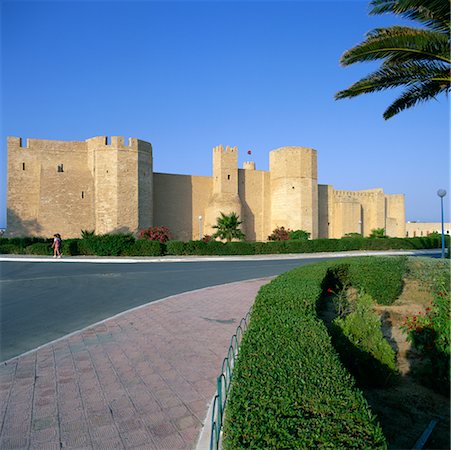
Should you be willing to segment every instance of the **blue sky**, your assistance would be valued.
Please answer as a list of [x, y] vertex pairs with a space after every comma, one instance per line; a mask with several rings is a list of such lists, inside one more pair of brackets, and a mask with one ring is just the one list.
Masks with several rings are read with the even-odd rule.
[[318, 152], [319, 183], [352, 190], [382, 187], [386, 193], [406, 193], [406, 220], [440, 221], [440, 203], [435, 191], [440, 188], [449, 189], [449, 104], [445, 96], [402, 113], [386, 122], [381, 115], [399, 91], [384, 92], [349, 100], [334, 101], [333, 95], [376, 68], [377, 64], [362, 64], [345, 68], [339, 66], [340, 54], [363, 40], [365, 32], [377, 27], [403, 23], [391, 16], [368, 16], [368, 1], [202, 1], [127, 1], [29, 2], [4, 0], [1, 4], [1, 38], [2, 80], [0, 164], [0, 226], [6, 226], [6, 136], [62, 140], [82, 140], [99, 135], [135, 137], [151, 142], [154, 150], [154, 171], [211, 176], [211, 149], [218, 144], [238, 146], [240, 168], [250, 148], [258, 169], [268, 170], [269, 151], [282, 146], [297, 145], [316, 148]]

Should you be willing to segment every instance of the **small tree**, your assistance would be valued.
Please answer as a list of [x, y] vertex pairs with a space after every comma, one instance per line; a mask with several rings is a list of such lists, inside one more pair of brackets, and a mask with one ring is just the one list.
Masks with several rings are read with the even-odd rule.
[[232, 239], [237, 239], [244, 240], [245, 236], [243, 232], [239, 229], [239, 225], [243, 222], [239, 220], [239, 216], [233, 212], [228, 215], [221, 212], [221, 216], [217, 218], [217, 224], [212, 227], [218, 230], [211, 237], [216, 238], [224, 239], [228, 242], [232, 242]]
[[282, 226], [273, 230], [272, 234], [268, 236], [268, 240], [272, 241], [276, 241], [289, 240], [290, 238], [289, 234], [291, 230], [287, 229], [286, 229]]
[[369, 237], [372, 238], [383, 238], [387, 237], [385, 234], [385, 229], [383, 228], [375, 228], [377, 229], [372, 229]]

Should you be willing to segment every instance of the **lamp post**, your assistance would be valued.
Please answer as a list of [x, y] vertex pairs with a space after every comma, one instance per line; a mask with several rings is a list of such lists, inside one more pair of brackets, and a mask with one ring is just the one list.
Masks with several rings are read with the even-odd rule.
[[441, 250], [442, 248], [441, 254], [441, 258], [445, 258], [445, 249], [444, 228], [444, 218], [443, 199], [446, 194], [446, 190], [442, 189], [439, 189], [436, 194], [440, 197], [441, 201]]
[[202, 240], [203, 237], [202, 232], [202, 216], [200, 215], [198, 216], [199, 224], [199, 240]]

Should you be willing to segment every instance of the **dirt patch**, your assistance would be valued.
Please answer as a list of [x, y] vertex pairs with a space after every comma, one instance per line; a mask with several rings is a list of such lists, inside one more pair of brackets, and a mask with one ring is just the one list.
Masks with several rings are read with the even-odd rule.
[[[382, 388], [361, 387], [373, 411], [378, 417], [389, 445], [389, 449], [412, 449], [432, 420], [436, 420], [437, 424], [423, 449], [450, 449], [450, 404], [449, 397], [439, 394], [420, 383], [416, 374], [421, 372], [425, 363], [418, 352], [412, 349], [400, 327], [407, 317], [419, 312], [423, 313], [432, 300], [431, 294], [419, 285], [418, 281], [406, 278], [403, 292], [399, 299], [391, 306], [376, 305], [375, 310], [380, 316], [384, 335], [395, 351], [397, 356], [397, 366], [400, 375], [394, 379], [390, 386]], [[336, 315], [334, 306], [332, 301], [324, 301], [318, 315], [325, 321], [326, 325], [331, 322]], [[350, 298], [356, 293], [351, 292]]]

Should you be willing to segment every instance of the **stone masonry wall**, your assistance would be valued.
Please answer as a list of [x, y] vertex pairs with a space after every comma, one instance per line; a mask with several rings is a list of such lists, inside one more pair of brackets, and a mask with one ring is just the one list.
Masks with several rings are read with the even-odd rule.
[[311, 238], [318, 238], [318, 196], [317, 173], [317, 155], [314, 149], [299, 147], [283, 147], [270, 152], [271, 201], [271, 230], [281, 226], [295, 230], [300, 229], [311, 233]]
[[123, 138], [99, 136], [80, 142], [53, 141], [33, 139], [8, 138], [8, 226], [6, 236], [41, 236], [50, 237], [58, 231], [64, 238], [80, 236], [81, 230], [94, 230], [98, 234], [114, 232], [137, 232], [152, 225], [164, 225], [169, 227], [173, 238], [182, 240], [197, 239], [215, 231], [212, 227], [221, 213], [237, 213], [243, 221], [242, 228], [249, 240], [265, 240], [276, 227], [283, 226], [293, 230], [300, 229], [310, 232], [312, 237], [340, 238], [346, 233], [363, 231], [366, 236], [375, 228], [385, 228], [389, 236], [405, 236], [405, 212], [403, 195], [387, 195], [380, 189], [361, 191], [334, 190], [332, 186], [317, 184], [317, 155], [314, 149], [299, 147], [283, 147], [270, 152], [270, 171], [257, 171], [253, 162], [246, 162], [243, 169], [238, 169], [238, 148], [218, 146], [213, 149], [213, 172], [211, 177], [201, 177], [153, 173], [152, 145], [134, 138], [125, 142]]

